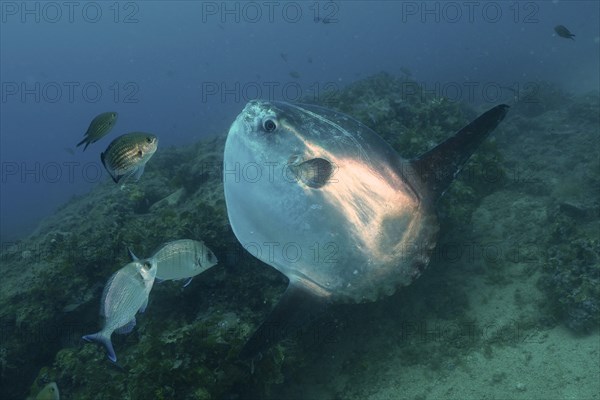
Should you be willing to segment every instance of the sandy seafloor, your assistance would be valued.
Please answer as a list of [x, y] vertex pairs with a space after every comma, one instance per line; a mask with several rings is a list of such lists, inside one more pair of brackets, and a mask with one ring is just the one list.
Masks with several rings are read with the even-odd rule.
[[[458, 243], [474, 252], [464, 251], [460, 261], [435, 265], [420, 278], [426, 282], [442, 268], [449, 268], [446, 275], [452, 277], [453, 292], [464, 294], [461, 305], [466, 301], [465, 314], [456, 320], [450, 311], [447, 318], [407, 317], [394, 311], [398, 295], [367, 311], [378, 315], [347, 324], [330, 343], [319, 347], [318, 354], [291, 378], [273, 397], [279, 399], [417, 399], [577, 399], [600, 399], [600, 336], [597, 328], [586, 334], [574, 333], [561, 322], [548, 324], [543, 310], [549, 306], [548, 297], [539, 283], [544, 265], [550, 213], [561, 201], [598, 208], [598, 188], [586, 183], [591, 170], [598, 168], [600, 130], [596, 122], [573, 119], [564, 109], [544, 113], [535, 117], [509, 116], [503, 129], [496, 137], [513, 182], [482, 200], [467, 228], [471, 233], [461, 237], [446, 236], [446, 248], [456, 248]], [[595, 218], [584, 218], [577, 223], [581, 230], [599, 238], [600, 226], [596, 210]], [[414, 296], [435, 297], [437, 293], [411, 293], [411, 301], [420, 302]]]

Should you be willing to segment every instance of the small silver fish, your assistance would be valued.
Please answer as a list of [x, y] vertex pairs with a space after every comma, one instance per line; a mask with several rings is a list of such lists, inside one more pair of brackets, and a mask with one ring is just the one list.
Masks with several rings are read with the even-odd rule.
[[34, 400], [60, 400], [60, 396], [57, 384], [54, 382], [50, 382], [37, 394]]
[[143, 173], [146, 164], [156, 151], [158, 144], [158, 139], [156, 135], [150, 133], [138, 132], [131, 132], [118, 137], [111, 142], [105, 152], [101, 153], [101, 161], [115, 183], [117, 183], [122, 179], [127, 179], [133, 177], [137, 182]]
[[157, 268], [156, 262], [150, 259], [133, 261], [114, 273], [108, 281], [104, 289], [101, 302], [100, 314], [104, 319], [104, 325], [101, 331], [93, 334], [83, 336], [83, 339], [90, 342], [95, 341], [104, 345], [107, 351], [107, 357], [115, 363], [117, 359], [111, 340], [112, 332], [123, 334], [131, 332], [136, 323], [135, 316], [137, 312], [144, 312], [148, 302], [148, 297], [155, 279]]
[[565, 26], [561, 25], [557, 25], [554, 29], [558, 36], [569, 39], [573, 40], [575, 39], [572, 38], [576, 36], [570, 32]]
[[84, 151], [87, 149], [88, 145], [97, 141], [109, 133], [112, 128], [115, 124], [117, 120], [118, 114], [115, 112], [106, 112], [100, 114], [93, 119], [90, 124], [85, 134], [84, 133], [84, 138], [81, 142], [77, 144], [77, 147], [85, 143]]
[[[169, 242], [161, 245], [151, 258], [157, 265], [156, 280], [178, 280], [185, 279], [184, 288], [190, 283], [193, 277], [202, 273], [217, 264], [218, 260], [211, 250], [203, 242], [187, 239], [182, 239]], [[138, 259], [129, 248], [129, 253], [134, 260]]]

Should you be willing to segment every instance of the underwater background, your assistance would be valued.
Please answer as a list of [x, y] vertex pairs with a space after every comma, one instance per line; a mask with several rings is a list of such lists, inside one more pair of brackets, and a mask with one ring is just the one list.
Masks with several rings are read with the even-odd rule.
[[[210, 2], [175, 1], [95, 2], [1, 2], [0, 7], [0, 399], [34, 398], [47, 383], [56, 381], [62, 399], [600, 399], [600, 146], [600, 6], [596, 1], [500, 2]], [[281, 342], [252, 363], [237, 358], [243, 344], [277, 302], [286, 287], [285, 277], [244, 250], [231, 231], [224, 202], [221, 165], [228, 127], [247, 102], [255, 98], [319, 104], [349, 114], [376, 131], [405, 159], [417, 156], [453, 134], [480, 113], [502, 102], [512, 106], [506, 119], [474, 155], [437, 207], [442, 226], [439, 242], [429, 267], [416, 282], [375, 303], [334, 306], [300, 335]], [[218, 265], [194, 279], [188, 287], [170, 281], [153, 287], [148, 308], [131, 334], [112, 336], [120, 364], [108, 362], [102, 347], [82, 342], [81, 335], [99, 330], [99, 300], [108, 277], [128, 262], [127, 246], [147, 255], [161, 243], [182, 238], [203, 240], [219, 260]], [[115, 136], [132, 131], [153, 132], [161, 140], [140, 181], [116, 186], [102, 165], [100, 154]], [[108, 110], [120, 113], [114, 130], [83, 152], [77, 146], [93, 117]], [[561, 37], [555, 27], [563, 24], [575, 37]]]

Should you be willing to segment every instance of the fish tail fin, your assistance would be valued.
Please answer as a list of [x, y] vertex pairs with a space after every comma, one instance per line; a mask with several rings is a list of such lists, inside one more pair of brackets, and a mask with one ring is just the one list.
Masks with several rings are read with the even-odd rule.
[[111, 341], [110, 335], [107, 336], [104, 331], [101, 331], [96, 333], [83, 336], [82, 339], [89, 342], [96, 342], [101, 344], [106, 348], [107, 356], [112, 362], [116, 362], [117, 358]]
[[415, 159], [411, 160], [411, 164], [416, 174], [424, 183], [429, 194], [435, 201], [441, 197], [469, 158], [490, 133], [496, 128], [506, 115], [509, 109], [509, 105], [501, 104], [489, 110], [478, 117], [447, 140]]
[[239, 355], [243, 359], [250, 359], [267, 350], [272, 346], [284, 339], [296, 336], [300, 334], [306, 333], [305, 327], [309, 325], [316, 316], [315, 313], [323, 313], [328, 303], [324, 298], [319, 297], [300, 286], [291, 282], [280, 300], [265, 320], [252, 335], [243, 347]]
[[76, 147], [78, 147], [85, 143], [87, 145], [85, 146], [83, 151], [85, 151], [85, 150], [89, 144], [88, 140], [89, 139], [85, 138], [83, 140], [76, 145]]

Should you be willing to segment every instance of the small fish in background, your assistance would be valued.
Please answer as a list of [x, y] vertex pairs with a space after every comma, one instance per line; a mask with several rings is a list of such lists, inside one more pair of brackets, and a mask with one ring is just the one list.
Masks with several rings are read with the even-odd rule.
[[335, 19], [327, 17], [322, 18], [317, 16], [313, 19], [315, 23], [319, 23], [328, 24], [333, 22], [337, 22]]
[[287, 63], [288, 61], [288, 57], [287, 53], [280, 53], [280, 56], [283, 60], [284, 61]]
[[412, 77], [412, 73], [409, 68], [403, 66], [399, 68], [399, 70], [401, 73], [403, 77], [404, 80], [408, 79]]
[[104, 345], [106, 349], [108, 358], [115, 363], [117, 359], [111, 340], [112, 333], [125, 334], [131, 332], [136, 324], [136, 315], [138, 311], [143, 313], [147, 307], [149, 294], [151, 290], [156, 276], [157, 266], [153, 260], [138, 260], [130, 263], [119, 270], [110, 277], [104, 289], [101, 301], [100, 314], [104, 319], [104, 325], [101, 331], [94, 334], [84, 335], [83, 339], [89, 342], [95, 341]]
[[561, 25], [557, 25], [554, 29], [558, 36], [569, 39], [573, 40], [575, 39], [572, 38], [576, 36], [570, 32], [565, 26]]
[[[182, 239], [165, 243], [152, 255], [151, 259], [155, 261], [157, 265], [156, 279], [160, 281], [167, 280], [186, 280], [184, 287], [188, 286], [193, 277], [202, 273], [217, 264], [218, 260], [212, 251], [201, 241], [186, 239]], [[134, 261], [138, 259], [132, 251], [128, 248], [130, 255]]]
[[60, 400], [60, 396], [57, 384], [54, 382], [52, 382], [43, 387], [34, 399], [35, 400]]
[[69, 147], [64, 147], [64, 150], [69, 154], [72, 156], [76, 155], [75, 154], [75, 152], [73, 148]]
[[119, 183], [120, 180], [126, 180], [132, 176], [137, 182], [143, 173], [146, 164], [156, 151], [158, 144], [158, 139], [156, 135], [150, 133], [138, 132], [132, 132], [118, 137], [111, 142], [105, 152], [101, 153], [101, 161], [115, 183]]
[[307, 62], [312, 64], [313, 62], [313, 60], [311, 56], [310, 55], [307, 59]]
[[95, 117], [91, 122], [85, 134], [84, 133], [84, 138], [81, 142], [77, 144], [77, 147], [85, 143], [84, 151], [86, 150], [89, 144], [96, 142], [110, 132], [117, 120], [118, 114], [115, 112], [105, 112]]
[[299, 79], [300, 77], [300, 76], [299, 72], [295, 71], [291, 71], [290, 73], [289, 71], [289, 76], [295, 79]]

